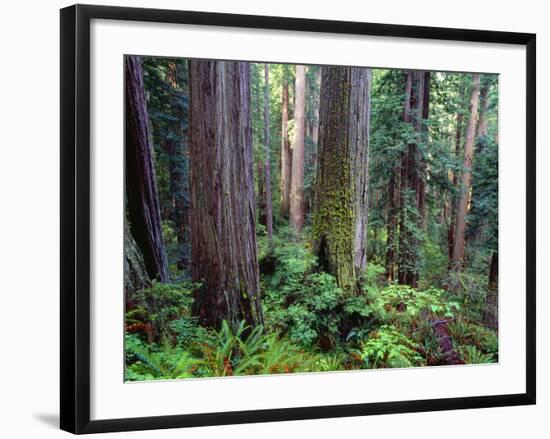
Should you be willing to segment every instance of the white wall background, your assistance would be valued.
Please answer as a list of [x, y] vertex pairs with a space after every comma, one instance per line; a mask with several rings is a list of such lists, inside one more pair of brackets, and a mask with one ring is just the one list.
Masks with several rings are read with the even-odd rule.
[[[0, 190], [2, 205], [0, 226], [0, 436], [11, 438], [28, 437], [53, 438], [67, 435], [58, 430], [58, 380], [59, 194], [59, 120], [58, 116], [59, 94], [59, 9], [71, 2], [30, 0], [3, 4], [0, 16], [0, 112], [1, 129]], [[550, 176], [542, 174], [550, 158], [541, 148], [548, 136], [543, 122], [550, 117], [543, 111], [542, 102], [550, 100], [550, 90], [543, 80], [548, 74], [548, 48], [550, 41], [549, 15], [543, 1], [527, 0], [516, 2], [465, 0], [442, 1], [422, 0], [413, 4], [410, 0], [394, 0], [363, 2], [356, 0], [301, 2], [294, 0], [274, 0], [263, 2], [248, 0], [169, 0], [145, 1], [105, 0], [97, 2], [91, 0], [87, 3], [318, 18], [451, 27], [476, 28], [537, 33], [538, 37], [538, 265], [538, 406], [307, 421], [103, 435], [110, 437], [176, 438], [183, 434], [190, 438], [217, 438], [221, 436], [247, 438], [303, 437], [330, 438], [346, 436], [388, 438], [423, 438], [428, 437], [463, 438], [544, 436], [548, 429], [545, 417], [550, 411], [550, 380], [545, 379], [544, 369], [548, 367], [548, 345], [550, 327], [544, 319], [545, 301], [543, 295], [548, 286], [543, 278], [550, 256], [544, 257], [543, 250], [550, 245], [550, 235], [542, 228], [550, 213], [544, 202], [550, 192]]]

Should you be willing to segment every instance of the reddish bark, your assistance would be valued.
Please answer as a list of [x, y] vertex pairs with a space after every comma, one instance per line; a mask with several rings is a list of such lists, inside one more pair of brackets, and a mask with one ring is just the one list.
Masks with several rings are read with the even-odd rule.
[[153, 158], [153, 148], [150, 140], [149, 123], [144, 90], [142, 66], [139, 57], [126, 55], [125, 60], [126, 88], [126, 140], [125, 144], [126, 172], [126, 191], [130, 231], [142, 254], [146, 269], [150, 278], [165, 282], [169, 280], [166, 255], [162, 235], [160, 211]]
[[483, 84], [480, 91], [480, 103], [479, 118], [477, 127], [476, 138], [480, 138], [487, 135], [488, 127], [488, 113], [490, 101], [489, 98], [489, 84], [487, 81], [483, 81]]
[[[416, 141], [410, 141], [402, 155], [400, 174], [401, 181], [400, 196], [399, 241], [398, 270], [398, 283], [416, 287], [418, 281], [417, 256], [419, 243], [415, 230], [423, 228], [423, 211], [425, 203], [425, 186], [423, 182], [424, 162], [422, 151]], [[419, 136], [426, 129], [422, 119], [428, 116], [428, 110], [427, 106], [429, 101], [429, 84], [425, 83], [429, 80], [429, 75], [422, 71], [406, 72], [405, 89], [405, 100], [403, 118], [404, 123], [410, 123]]]
[[270, 127], [269, 104], [269, 68], [268, 64], [265, 64], [264, 69], [264, 135], [265, 157], [265, 205], [266, 227], [269, 241], [271, 242], [273, 233], [272, 197], [271, 184], [271, 162], [270, 155], [271, 157], [270, 144]]
[[[456, 194], [453, 194], [451, 198], [450, 219], [447, 237], [448, 237], [448, 247], [449, 269], [452, 269], [452, 262], [454, 243], [456, 216], [456, 211], [458, 198]], [[463, 115], [461, 111], [458, 111], [456, 115], [456, 121], [455, 142], [454, 155], [457, 161], [460, 153], [461, 148], [463, 124]], [[452, 182], [452, 187], [456, 189], [458, 184], [458, 172], [453, 170], [451, 178]], [[464, 99], [464, 88], [460, 88], [460, 102], [462, 103]]]
[[471, 174], [473, 162], [474, 144], [478, 114], [478, 110], [480, 87], [480, 75], [475, 73], [472, 77], [473, 81], [470, 100], [470, 112], [464, 144], [464, 160], [461, 181], [460, 193], [457, 205], [455, 233], [453, 252], [452, 265], [454, 270], [461, 271], [464, 260], [466, 219], [469, 207], [470, 194], [471, 188]]
[[280, 181], [281, 189], [281, 203], [280, 207], [282, 216], [286, 218], [289, 216], [290, 208], [290, 196], [291, 174], [291, 165], [292, 153], [289, 140], [288, 129], [289, 97], [289, 88], [286, 70], [283, 73], [282, 98], [282, 114], [281, 129], [282, 133], [281, 140], [281, 177]]
[[255, 200], [253, 174], [252, 132], [250, 122], [250, 64], [243, 62], [231, 62], [191, 60], [189, 64], [190, 106], [191, 211], [192, 280], [201, 284], [195, 292], [195, 304], [194, 311], [203, 325], [217, 327], [226, 319], [234, 329], [243, 319], [251, 326], [263, 323], [260, 297], [255, 220]]

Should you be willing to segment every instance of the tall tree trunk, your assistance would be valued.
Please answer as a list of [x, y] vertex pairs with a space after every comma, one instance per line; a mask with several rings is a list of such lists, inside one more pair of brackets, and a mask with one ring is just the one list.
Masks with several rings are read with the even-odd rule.
[[478, 139], [487, 135], [488, 127], [488, 113], [490, 100], [488, 95], [489, 89], [489, 83], [487, 80], [483, 81], [479, 81], [483, 83], [481, 87], [479, 99], [480, 101], [479, 120], [478, 120], [476, 136]]
[[264, 87], [264, 134], [265, 156], [265, 198], [266, 202], [265, 206], [266, 224], [268, 239], [271, 243], [273, 232], [272, 199], [271, 182], [271, 176], [270, 127], [269, 102], [269, 68], [268, 64], [264, 64], [264, 78], [265, 82]]
[[288, 129], [289, 97], [289, 87], [287, 75], [286, 66], [283, 66], [282, 102], [281, 153], [281, 176], [280, 181], [281, 189], [281, 204], [280, 206], [281, 214], [284, 218], [288, 218], [290, 210], [290, 198], [291, 176], [291, 165], [292, 153], [290, 145]]
[[480, 74], [472, 74], [472, 84], [470, 102], [470, 111], [464, 144], [464, 160], [460, 191], [457, 205], [455, 235], [453, 250], [453, 261], [452, 265], [454, 270], [461, 271], [464, 260], [465, 243], [466, 215], [468, 211], [471, 186], [471, 174], [472, 168], [475, 136], [478, 114], [478, 110], [480, 87]]
[[[306, 122], [309, 141], [306, 141], [305, 162], [305, 168], [306, 170], [305, 179], [311, 179], [311, 175], [315, 175], [318, 157], [319, 116], [320, 92], [320, 79], [321, 67], [316, 67], [311, 75], [306, 75], [306, 81], [310, 80], [313, 83], [307, 86], [308, 91], [306, 94]], [[310, 185], [305, 192], [304, 196], [305, 200], [305, 216], [312, 214], [315, 195], [314, 185]], [[312, 68], [308, 66], [308, 70]]]
[[321, 91], [319, 149], [313, 229], [314, 250], [325, 270], [335, 275], [338, 284], [345, 292], [357, 292], [356, 269], [364, 269], [366, 262], [366, 232], [368, 201], [368, 142], [370, 99], [370, 69], [335, 67], [323, 68]]
[[483, 315], [484, 323], [490, 328], [496, 330], [498, 329], [498, 252], [492, 252], [488, 283], [488, 289], [485, 303], [484, 316]]
[[142, 253], [144, 262], [150, 279], [157, 279], [164, 283], [169, 280], [166, 255], [162, 235], [160, 211], [153, 159], [153, 151], [149, 129], [149, 123], [144, 90], [142, 66], [139, 57], [126, 55], [125, 60], [126, 88], [126, 168], [126, 190], [128, 209], [128, 219], [130, 223], [130, 231]]
[[295, 106], [294, 115], [295, 126], [294, 128], [295, 134], [292, 151], [291, 189], [290, 196], [290, 224], [296, 233], [300, 234], [304, 225], [305, 219], [304, 186], [304, 168], [305, 146], [305, 89], [306, 83], [305, 66], [297, 65], [296, 70], [295, 95]]
[[367, 266], [367, 243], [369, 175], [369, 139], [371, 104], [370, 98], [371, 86], [371, 69], [351, 68], [351, 75], [349, 137], [351, 153], [352, 175], [354, 183], [354, 202], [355, 224], [354, 247], [354, 264], [357, 274], [363, 273]]
[[189, 60], [190, 108], [191, 210], [192, 280], [201, 284], [195, 292], [195, 304], [194, 311], [203, 325], [217, 327], [226, 319], [234, 329], [243, 319], [251, 326], [261, 324], [263, 320], [260, 299], [255, 222], [255, 200], [253, 174], [252, 132], [250, 119], [250, 64], [243, 62], [232, 62]]
[[[422, 154], [416, 141], [413, 141], [407, 145], [402, 157], [401, 166], [401, 182], [398, 267], [398, 283], [416, 287], [418, 279], [417, 261], [419, 244], [417, 235], [422, 226], [420, 204], [424, 196], [420, 191], [425, 189], [421, 182]], [[406, 72], [405, 87], [405, 101], [403, 119], [405, 123], [410, 123], [418, 135], [423, 131], [422, 116], [426, 114], [423, 106], [426, 98], [425, 89], [426, 74], [422, 71]]]
[[[320, 121], [319, 117], [320, 113], [320, 102], [318, 106], [317, 104], [314, 109], [314, 120], [312, 126], [312, 140], [316, 148], [318, 147], [319, 133], [319, 127]], [[315, 82], [316, 86], [320, 91], [321, 73], [321, 68], [319, 68], [315, 74]], [[314, 157], [314, 161], [316, 162], [316, 157]], [[370, 113], [369, 116], [370, 119]]]
[[[450, 219], [447, 236], [448, 246], [448, 258], [449, 262], [448, 266], [449, 270], [452, 269], [456, 217], [458, 198], [457, 194], [453, 193], [451, 197]], [[454, 150], [454, 157], [457, 163], [458, 161], [461, 149], [463, 125], [463, 120], [462, 107], [456, 114], [456, 124]], [[456, 192], [458, 189], [458, 170], [454, 170], [451, 174], [452, 187]], [[464, 87], [461, 87], [459, 92], [460, 96], [460, 103], [462, 106], [465, 96], [465, 92]]]
[[[257, 189], [257, 193], [258, 223], [264, 226], [267, 226], [266, 206], [265, 170], [265, 162], [262, 152], [259, 147], [256, 151], [257, 157], [256, 171]], [[263, 105], [262, 98], [258, 90], [257, 106], [256, 110], [258, 115], [262, 114], [263, 110]]]
[[[418, 200], [417, 201], [421, 224], [421, 230], [426, 232], [427, 224], [427, 217], [426, 194], [427, 185], [426, 184], [427, 166], [425, 154], [420, 150], [420, 166], [418, 180], [417, 196]], [[428, 127], [430, 96], [430, 88], [431, 72], [424, 72], [422, 87], [422, 92], [421, 96], [422, 100], [422, 110], [421, 114], [422, 120], [421, 130], [423, 134], [423, 139], [427, 146], [427, 143], [429, 138]]]

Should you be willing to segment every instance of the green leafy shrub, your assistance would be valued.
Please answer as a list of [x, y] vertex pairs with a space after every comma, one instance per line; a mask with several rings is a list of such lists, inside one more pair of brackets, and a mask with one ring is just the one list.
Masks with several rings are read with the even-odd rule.
[[293, 341], [305, 346], [310, 346], [323, 338], [324, 344], [332, 346], [339, 336], [338, 324], [340, 319], [342, 291], [337, 285], [334, 277], [329, 274], [321, 272], [316, 272], [316, 259], [308, 249], [300, 243], [288, 241], [275, 246], [272, 257], [274, 268], [272, 276], [263, 278], [266, 290], [263, 297], [264, 312], [267, 327], [270, 331], [286, 335]]
[[463, 309], [463, 314], [468, 320], [482, 322], [483, 312], [485, 308], [487, 289], [487, 277], [471, 271], [455, 272], [450, 271], [448, 278], [445, 282], [448, 286], [448, 288], [458, 302], [460, 302]]
[[335, 366], [335, 362], [342, 361], [343, 355], [324, 355], [306, 350], [290, 340], [285, 338], [280, 338], [274, 333], [267, 333], [264, 327], [259, 326], [251, 330], [242, 322], [236, 331], [232, 331], [229, 325], [224, 321], [220, 330], [215, 332], [209, 340], [200, 344], [203, 362], [195, 373], [200, 376], [218, 376], [241, 375], [270, 374], [335, 370], [327, 368]]
[[427, 234], [424, 238], [420, 257], [421, 261], [420, 272], [420, 278], [422, 281], [422, 285], [439, 285], [441, 278], [441, 273], [447, 273], [448, 258], [447, 254], [438, 243], [432, 241]]
[[327, 356], [305, 351], [286, 339], [279, 339], [275, 333], [266, 334], [262, 325], [250, 330], [243, 321], [234, 333], [225, 320], [219, 331], [212, 331], [200, 339], [193, 341], [187, 350], [178, 346], [174, 347], [166, 343], [162, 346], [155, 343], [147, 344], [135, 335], [126, 335], [126, 379], [131, 381], [142, 380], [169, 379], [196, 377], [219, 377], [237, 375], [275, 374], [282, 373], [333, 370], [342, 357]]
[[186, 315], [174, 320], [169, 323], [169, 332], [174, 335], [172, 338], [177, 346], [187, 348], [206, 339], [210, 336], [210, 332], [205, 328], [199, 325], [197, 318]]
[[268, 322], [272, 329], [288, 335], [291, 340], [306, 346], [314, 344], [321, 337], [328, 337], [331, 345], [339, 335], [338, 325], [340, 317], [339, 308], [342, 291], [337, 287], [335, 278], [327, 273], [313, 273], [309, 274], [302, 274], [301, 281], [297, 282], [296, 276], [287, 280], [280, 290], [271, 290], [264, 302]]
[[461, 358], [466, 364], [474, 364], [493, 363], [494, 359], [492, 355], [483, 353], [474, 346], [472, 345], [468, 345], [464, 346], [459, 346], [458, 351]]
[[365, 368], [381, 368], [421, 366], [425, 365], [425, 360], [418, 354], [419, 345], [413, 340], [409, 338], [397, 330], [394, 326], [388, 325], [383, 325], [377, 330], [372, 332], [367, 340], [361, 343], [361, 348], [358, 354], [362, 361]]
[[376, 314], [379, 321], [384, 322], [390, 322], [396, 325], [411, 325], [420, 318], [425, 319], [432, 317], [436, 317], [453, 318], [456, 312], [460, 310], [460, 304], [456, 301], [448, 298], [443, 290], [434, 288], [429, 288], [423, 291], [419, 291], [407, 285], [402, 285], [392, 284], [380, 292], [373, 305]]
[[412, 338], [419, 344], [419, 351], [425, 359], [428, 366], [432, 366], [446, 364], [445, 361], [448, 357], [449, 354], [442, 351], [440, 343], [440, 340], [433, 329], [431, 320], [421, 320], [417, 325], [412, 332]]
[[162, 379], [175, 379], [192, 377], [194, 371], [202, 362], [202, 360], [195, 358], [188, 352], [178, 347], [173, 347], [169, 344], [166, 344], [161, 347], [155, 344], [149, 345], [143, 342], [139, 337], [130, 334], [125, 337], [126, 366], [125, 375], [125, 380], [132, 381]]
[[488, 355], [493, 361], [498, 361], [498, 337], [496, 332], [485, 327], [474, 323], [464, 321], [462, 318], [448, 324], [449, 335], [462, 347], [470, 346], [475, 347], [480, 353]]
[[187, 282], [176, 284], [153, 282], [151, 288], [145, 289], [135, 293], [133, 302], [126, 312], [126, 326], [127, 332], [132, 332], [136, 329], [142, 328], [150, 342], [159, 341], [165, 337], [173, 338], [175, 335], [171, 327], [171, 322], [180, 318], [190, 315], [190, 308], [193, 301], [192, 294], [194, 284]]

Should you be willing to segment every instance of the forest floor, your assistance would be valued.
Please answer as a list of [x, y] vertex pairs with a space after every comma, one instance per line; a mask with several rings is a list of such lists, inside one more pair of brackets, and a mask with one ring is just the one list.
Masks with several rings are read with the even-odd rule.
[[281, 229], [269, 246], [264, 236], [259, 236], [259, 261], [264, 325], [249, 329], [244, 322], [234, 329], [225, 322], [219, 330], [201, 327], [192, 315], [193, 291], [195, 286], [188, 280], [171, 283], [154, 283], [152, 287], [137, 293], [128, 304], [126, 315], [126, 381], [182, 378], [328, 371], [489, 363], [498, 362], [498, 342], [497, 333], [483, 325], [481, 312], [484, 292], [466, 290], [462, 278], [455, 288], [442, 287], [412, 287], [386, 282], [384, 268], [374, 256], [361, 282], [363, 294], [348, 296], [337, 286], [334, 277], [318, 268], [316, 259], [306, 243], [294, 240], [287, 229]]

